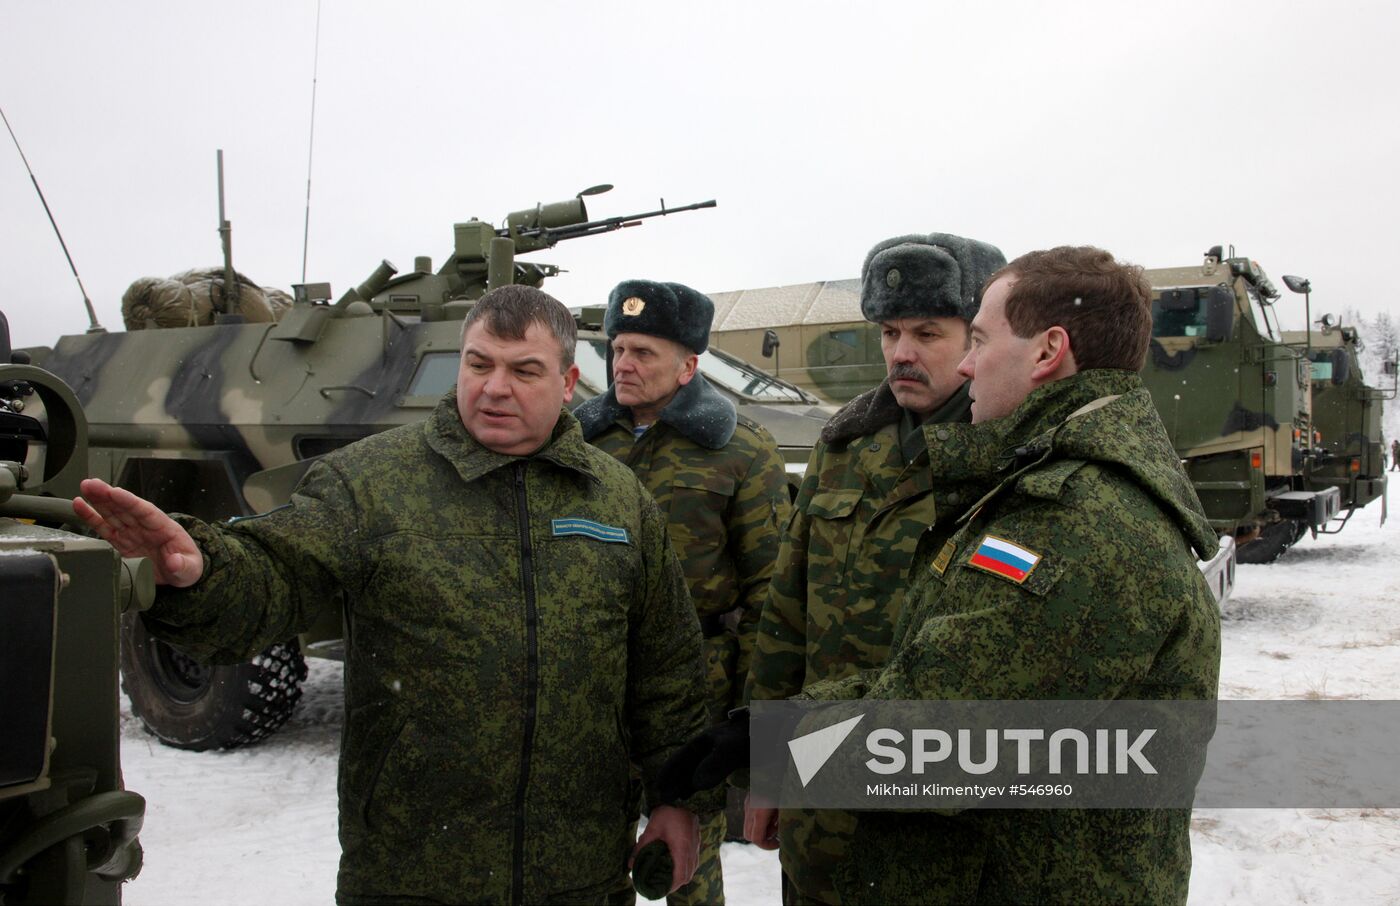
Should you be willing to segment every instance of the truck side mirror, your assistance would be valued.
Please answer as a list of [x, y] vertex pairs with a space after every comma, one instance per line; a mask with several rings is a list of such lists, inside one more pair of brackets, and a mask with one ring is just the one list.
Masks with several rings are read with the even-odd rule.
[[765, 330], [763, 337], [761, 351], [762, 356], [766, 358], [772, 357], [775, 351], [780, 347], [781, 343], [776, 331], [770, 328]]
[[1218, 284], [1210, 289], [1206, 302], [1206, 338], [1211, 342], [1225, 342], [1232, 338], [1235, 318], [1235, 296], [1230, 287], [1224, 284]]

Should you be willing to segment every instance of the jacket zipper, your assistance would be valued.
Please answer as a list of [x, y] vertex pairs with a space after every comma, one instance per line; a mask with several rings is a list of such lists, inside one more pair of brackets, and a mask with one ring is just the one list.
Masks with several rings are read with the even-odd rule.
[[511, 903], [523, 904], [525, 815], [525, 804], [530, 772], [534, 725], [536, 717], [538, 684], [537, 616], [533, 575], [533, 557], [530, 539], [530, 524], [526, 493], [526, 462], [518, 461], [515, 465], [515, 484], [521, 555], [521, 580], [525, 603], [527, 673], [525, 689], [525, 711], [515, 804]]

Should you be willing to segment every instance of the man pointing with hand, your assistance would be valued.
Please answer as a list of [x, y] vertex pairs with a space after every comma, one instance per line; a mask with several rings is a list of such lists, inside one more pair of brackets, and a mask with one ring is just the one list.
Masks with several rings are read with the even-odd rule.
[[[151, 633], [203, 660], [237, 662], [306, 628], [324, 607], [343, 599], [346, 624], [346, 717], [339, 772], [341, 858], [338, 903], [566, 903], [631, 901], [628, 860], [639, 846], [661, 839], [674, 861], [672, 890], [688, 881], [696, 864], [697, 822], [691, 811], [664, 802], [655, 784], [661, 763], [705, 722], [700, 628], [661, 514], [628, 468], [583, 442], [578, 423], [565, 409], [576, 383], [574, 319], [560, 303], [537, 289], [509, 285], [486, 294], [466, 316], [458, 381], [426, 422], [397, 428], [333, 452], [314, 464], [285, 507], [218, 526], [164, 513], [148, 502], [96, 479], [85, 482], [75, 512], [123, 554], [150, 557], [163, 588], [143, 620]], [[638, 769], [652, 807], [646, 832], [634, 848], [629, 777]]]

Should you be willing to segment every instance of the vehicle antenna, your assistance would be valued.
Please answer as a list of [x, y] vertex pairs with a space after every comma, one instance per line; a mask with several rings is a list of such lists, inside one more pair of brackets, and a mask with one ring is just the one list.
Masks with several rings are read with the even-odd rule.
[[319, 54], [319, 37], [321, 10], [321, 2], [318, 0], [313, 59], [313, 79], [311, 99], [310, 133], [308, 144], [308, 171], [304, 228], [303, 259], [301, 276], [302, 284], [306, 283], [307, 259], [309, 240], [309, 222], [310, 210], [312, 165], [314, 146], [314, 134], [316, 94]]
[[223, 149], [217, 149], [216, 154], [218, 190], [219, 223], [218, 232], [221, 238], [224, 263], [224, 277], [221, 303], [217, 307], [221, 314], [231, 314], [235, 311], [241, 291], [236, 273], [232, 265], [231, 238], [231, 223], [225, 216]]
[[79, 287], [90, 321], [89, 332], [101, 332], [105, 329], [99, 324], [94, 308], [77, 272], [74, 262], [53, 216], [51, 210], [13, 130], [1, 107], [0, 117], [4, 122], [19, 153], [52, 226]]

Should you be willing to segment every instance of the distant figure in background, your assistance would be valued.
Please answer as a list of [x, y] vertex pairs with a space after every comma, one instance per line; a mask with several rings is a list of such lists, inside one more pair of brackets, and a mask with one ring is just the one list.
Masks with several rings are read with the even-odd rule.
[[[737, 413], [733, 404], [711, 386], [697, 369], [698, 355], [707, 349], [714, 304], [704, 294], [681, 284], [629, 279], [611, 291], [603, 325], [612, 347], [613, 385], [575, 410], [585, 439], [630, 467], [667, 516], [669, 536], [679, 558], [704, 635], [710, 722], [719, 723], [739, 704], [758, 622], [789, 510], [785, 466], [774, 439], [764, 427]], [[726, 831], [723, 809], [701, 816], [701, 853], [692, 883], [667, 897], [671, 906], [724, 903], [719, 851]]]
[[1400, 439], [1393, 439], [1391, 445], [1391, 472], [1400, 469]]

